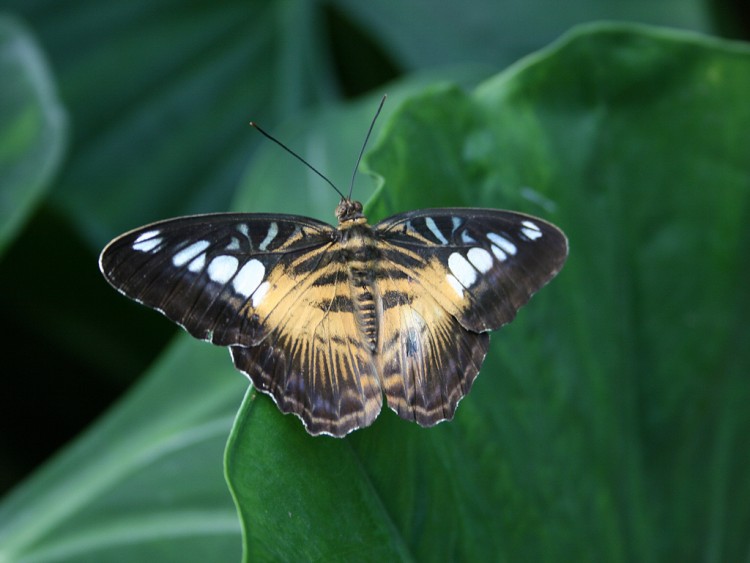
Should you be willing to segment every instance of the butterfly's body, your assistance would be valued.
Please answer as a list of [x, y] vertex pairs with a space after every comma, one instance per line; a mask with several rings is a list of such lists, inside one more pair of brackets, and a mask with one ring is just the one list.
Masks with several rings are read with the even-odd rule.
[[337, 307], [347, 313], [353, 313], [356, 318], [360, 337], [373, 354], [377, 351], [379, 335], [380, 313], [382, 307], [380, 296], [377, 291], [376, 277], [383, 275], [379, 268], [383, 266], [379, 249], [370, 227], [363, 216], [362, 218], [341, 223], [338, 230], [339, 238], [338, 243], [340, 247], [338, 260], [346, 265], [351, 296], [339, 300]]
[[385, 394], [389, 406], [401, 416], [427, 426], [452, 418], [459, 400], [468, 393], [486, 354], [489, 338], [487, 333], [512, 320], [518, 308], [559, 271], [567, 255], [567, 241], [561, 230], [537, 218], [507, 211], [480, 209], [428, 209], [398, 214], [370, 227], [358, 202], [344, 198], [337, 209], [338, 227], [304, 217], [269, 214], [220, 214], [178, 218], [149, 225], [116, 238], [103, 250], [99, 265], [108, 281], [121, 292], [164, 313], [195, 336], [229, 348], [236, 367], [248, 375], [259, 390], [272, 396], [283, 412], [297, 413], [310, 433], [340, 436], [371, 423], [380, 412]]

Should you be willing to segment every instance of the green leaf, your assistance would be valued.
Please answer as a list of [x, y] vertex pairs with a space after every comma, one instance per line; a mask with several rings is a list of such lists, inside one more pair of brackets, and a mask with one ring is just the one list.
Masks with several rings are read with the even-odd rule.
[[407, 3], [397, 0], [381, 0], [376, 3], [357, 0], [337, 0], [336, 5], [352, 19], [368, 29], [372, 35], [378, 38], [386, 50], [408, 70], [452, 63], [464, 63], [470, 60], [503, 67], [547, 44], [576, 24], [607, 19], [655, 24], [702, 31], [710, 31], [705, 2], [699, 0], [662, 0], [655, 2], [648, 0], [567, 0], [564, 5], [546, 0], [527, 0], [523, 2], [498, 2], [494, 0], [474, 0], [470, 3], [435, 2], [430, 0], [412, 0]]
[[747, 46], [647, 28], [607, 25], [580, 29], [549, 49], [522, 62], [468, 94], [440, 87], [406, 101], [390, 118], [367, 162], [386, 183], [372, 210], [377, 215], [419, 206], [468, 204], [519, 209], [556, 221], [570, 236], [571, 257], [562, 274], [493, 339], [492, 349], [470, 396], [460, 404], [455, 420], [425, 431], [385, 411], [373, 426], [341, 440], [308, 437], [295, 417], [281, 415], [266, 396], [247, 395], [227, 449], [227, 474], [242, 517], [246, 559], [317, 559], [512, 560], [584, 561], [737, 560], [747, 553], [745, 530], [750, 522], [750, 488], [744, 472], [749, 456], [744, 440], [750, 430], [750, 390], [747, 316], [750, 302], [746, 292], [750, 178], [746, 173], [750, 115], [750, 50]]
[[149, 373], [142, 384], [85, 435], [25, 484], [17, 489], [0, 505], [0, 561], [234, 561], [240, 556], [240, 537], [236, 513], [222, 476], [221, 463], [222, 450], [246, 381], [234, 371], [225, 350], [198, 344], [183, 335]]
[[58, 167], [64, 150], [67, 130], [65, 112], [58, 98], [54, 81], [42, 51], [29, 31], [17, 19], [0, 15], [0, 116], [0, 253], [4, 250], [35, 207], [49, 185]]
[[[353, 103], [334, 105], [303, 118], [292, 119], [272, 131], [274, 135], [331, 180], [344, 194], [349, 192], [353, 170], [367, 130], [383, 94], [388, 95], [380, 117], [375, 124], [370, 142], [374, 142], [380, 129], [403, 100], [428, 87], [433, 87], [437, 83], [452, 83], [472, 87], [490, 75], [484, 67], [469, 65], [442, 70], [414, 73], [405, 80], [393, 83]], [[314, 217], [330, 223], [335, 221], [334, 211], [340, 196], [317, 175], [302, 164], [298, 163], [274, 143], [266, 142], [256, 153], [246, 169], [232, 207], [239, 211], [289, 213]], [[372, 196], [373, 184], [365, 174], [358, 173], [354, 180], [353, 198], [366, 201]]]
[[315, 3], [225, 1], [220, 3], [137, 0], [101, 4], [75, 0], [63, 9], [29, 9], [26, 1], [10, 0], [39, 27], [59, 71], [61, 90], [69, 104], [76, 131], [75, 146], [53, 195], [55, 203], [96, 247], [115, 234], [156, 219], [191, 213], [226, 210], [241, 171], [261, 138], [247, 124], [253, 118], [269, 125], [297, 114], [321, 101], [337, 100], [337, 85], [331, 69], [332, 62], [320, 44], [320, 29], [313, 25], [318, 9]]

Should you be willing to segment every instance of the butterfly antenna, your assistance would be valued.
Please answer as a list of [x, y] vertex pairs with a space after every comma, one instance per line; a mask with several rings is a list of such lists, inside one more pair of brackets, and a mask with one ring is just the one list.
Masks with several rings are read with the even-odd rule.
[[261, 134], [281, 147], [304, 164], [327, 183], [340, 195], [342, 199], [346, 199], [344, 195], [329, 179], [313, 166], [298, 154], [288, 147], [283, 143], [264, 130], [255, 122], [250, 122], [249, 124], [261, 133]]
[[359, 166], [376, 121], [382, 109], [387, 98], [387, 95], [383, 95], [377, 110], [373, 118], [369, 128], [355, 165], [350, 185], [349, 196], [347, 199], [351, 200], [356, 176]]

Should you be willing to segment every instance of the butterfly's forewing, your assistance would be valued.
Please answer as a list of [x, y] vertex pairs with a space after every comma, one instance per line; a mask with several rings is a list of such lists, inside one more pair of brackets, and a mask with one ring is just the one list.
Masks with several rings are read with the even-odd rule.
[[415, 261], [412, 274], [465, 328], [477, 332], [494, 330], [511, 321], [520, 307], [559, 272], [568, 256], [567, 239], [560, 229], [538, 218], [514, 212], [488, 209], [444, 209], [419, 210], [393, 216], [376, 225], [376, 232], [383, 242], [385, 257], [394, 264], [408, 263], [410, 258]]
[[380, 358], [384, 390], [390, 407], [403, 417], [427, 426], [452, 417], [458, 402], [469, 390], [479, 370], [488, 346], [487, 332], [511, 321], [519, 308], [560, 270], [567, 256], [567, 238], [555, 226], [536, 218], [512, 212], [482, 209], [426, 209], [393, 216], [376, 225], [375, 232], [381, 246], [383, 262], [388, 264], [378, 282], [384, 295], [399, 296], [400, 301], [389, 307], [384, 305], [382, 330], [385, 340]]
[[[210, 214], [162, 221], [129, 232], [113, 240], [100, 255], [100, 268], [107, 280], [120, 292], [137, 301], [160, 311], [196, 337], [220, 345], [253, 345], [266, 336], [265, 318], [256, 311], [272, 288], [269, 276], [281, 263], [289, 262], [316, 249], [325, 249], [333, 240], [335, 229], [325, 223], [302, 217], [265, 214]], [[284, 282], [293, 288], [297, 280], [290, 279]]]

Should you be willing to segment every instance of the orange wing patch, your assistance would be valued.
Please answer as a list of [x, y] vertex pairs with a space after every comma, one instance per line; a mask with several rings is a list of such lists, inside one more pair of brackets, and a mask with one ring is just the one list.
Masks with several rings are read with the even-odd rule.
[[419, 283], [413, 278], [399, 279], [383, 278], [378, 281], [382, 306], [380, 348], [377, 355], [378, 367], [389, 407], [403, 418], [416, 421], [423, 426], [431, 426], [443, 420], [452, 419], [458, 403], [469, 391], [485, 356], [489, 345], [489, 335], [472, 332], [463, 328], [458, 322], [421, 282], [425, 278], [422, 270]]

